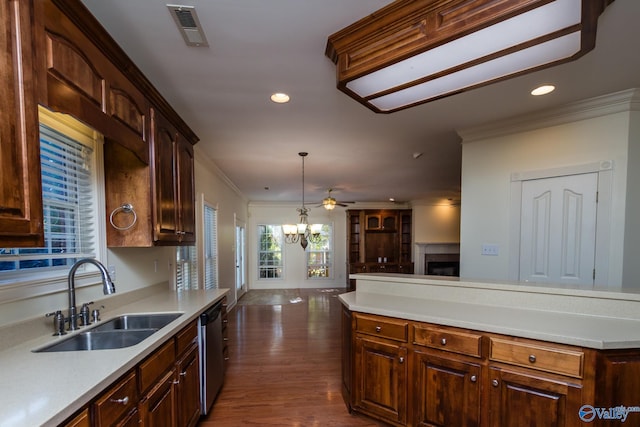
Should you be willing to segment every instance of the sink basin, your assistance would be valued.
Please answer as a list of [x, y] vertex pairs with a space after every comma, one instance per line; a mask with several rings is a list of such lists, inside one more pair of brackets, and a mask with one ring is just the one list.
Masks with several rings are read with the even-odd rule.
[[139, 329], [159, 329], [165, 326], [183, 314], [181, 313], [162, 313], [158, 314], [131, 314], [119, 316], [99, 324], [91, 329], [92, 331], [132, 330]]
[[104, 322], [84, 331], [34, 351], [39, 352], [84, 351], [91, 350], [114, 349], [129, 347], [139, 343], [179, 317], [183, 313], [162, 313], [158, 314], [132, 314], [119, 316]]
[[88, 331], [78, 334], [35, 351], [36, 352], [50, 352], [73, 351], [110, 349], [124, 348], [137, 344], [157, 331], [157, 329], [139, 329], [135, 330]]

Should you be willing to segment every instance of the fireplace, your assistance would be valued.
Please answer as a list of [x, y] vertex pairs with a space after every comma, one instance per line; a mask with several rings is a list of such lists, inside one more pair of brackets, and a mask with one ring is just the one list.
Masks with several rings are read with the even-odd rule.
[[425, 254], [425, 265], [424, 270], [426, 275], [447, 276], [459, 277], [459, 253], [439, 253], [437, 254]]

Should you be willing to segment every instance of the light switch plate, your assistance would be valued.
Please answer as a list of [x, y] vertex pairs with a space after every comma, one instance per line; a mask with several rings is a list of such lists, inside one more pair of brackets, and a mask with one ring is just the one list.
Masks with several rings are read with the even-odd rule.
[[487, 256], [498, 256], [499, 254], [499, 245], [495, 244], [482, 244], [481, 254]]

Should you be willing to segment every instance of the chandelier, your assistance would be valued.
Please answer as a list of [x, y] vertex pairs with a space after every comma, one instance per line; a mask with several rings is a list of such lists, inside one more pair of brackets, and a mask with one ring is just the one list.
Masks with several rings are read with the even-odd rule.
[[299, 155], [302, 159], [302, 207], [297, 209], [299, 216], [299, 220], [297, 224], [286, 224], [282, 225], [282, 229], [285, 236], [285, 243], [300, 243], [303, 249], [307, 247], [309, 242], [316, 243], [320, 241], [321, 237], [320, 233], [322, 225], [320, 224], [308, 225], [308, 210], [305, 206], [304, 191], [304, 158], [309, 154], [306, 152], [298, 152]]

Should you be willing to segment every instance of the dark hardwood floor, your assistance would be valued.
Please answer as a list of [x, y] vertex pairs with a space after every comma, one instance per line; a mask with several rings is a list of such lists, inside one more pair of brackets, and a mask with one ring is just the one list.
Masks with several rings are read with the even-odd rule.
[[337, 291], [314, 289], [283, 292], [250, 291], [230, 312], [228, 317], [230, 359], [223, 388], [214, 405], [212, 412], [200, 422], [199, 427], [240, 426], [293, 426], [297, 427], [318, 426], [380, 426], [385, 425], [362, 416], [349, 414], [341, 396], [340, 305]]

